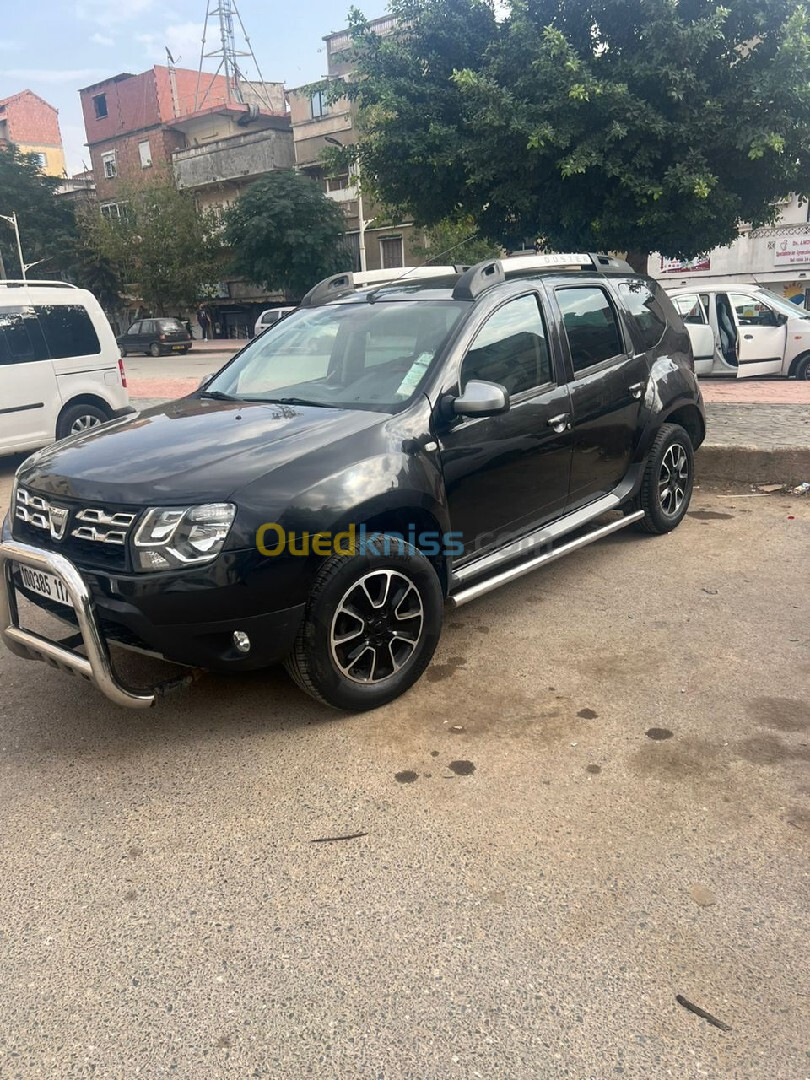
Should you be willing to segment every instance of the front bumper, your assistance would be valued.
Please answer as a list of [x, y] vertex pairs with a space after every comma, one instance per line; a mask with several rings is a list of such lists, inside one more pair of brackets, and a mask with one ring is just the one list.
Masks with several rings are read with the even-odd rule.
[[[66, 558], [11, 540], [0, 543], [0, 635], [9, 649], [17, 655], [27, 659], [42, 660], [93, 682], [104, 695], [116, 704], [134, 708], [148, 708], [154, 704], [158, 695], [157, 689], [145, 692], [132, 690], [119, 681], [113, 668], [108, 647], [100, 633], [90, 592], [76, 567]], [[64, 583], [74, 609], [87, 657], [83, 657], [63, 644], [50, 641], [35, 632], [21, 628], [11, 570], [12, 562], [57, 575]], [[183, 681], [188, 681], [192, 676], [185, 676]]]

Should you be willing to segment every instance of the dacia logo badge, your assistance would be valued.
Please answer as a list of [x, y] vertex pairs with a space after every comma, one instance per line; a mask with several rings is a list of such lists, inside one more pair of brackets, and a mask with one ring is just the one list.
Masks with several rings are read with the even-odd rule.
[[68, 509], [51, 505], [49, 509], [50, 527], [50, 533], [52, 538], [56, 541], [61, 541], [64, 536], [68, 518]]

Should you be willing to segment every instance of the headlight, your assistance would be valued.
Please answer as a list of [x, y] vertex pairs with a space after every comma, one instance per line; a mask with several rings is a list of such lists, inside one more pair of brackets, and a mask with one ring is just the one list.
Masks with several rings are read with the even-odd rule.
[[157, 571], [205, 563], [214, 559], [222, 550], [236, 512], [235, 505], [228, 503], [217, 503], [190, 507], [157, 508], [148, 510], [134, 537], [134, 562], [136, 570]]

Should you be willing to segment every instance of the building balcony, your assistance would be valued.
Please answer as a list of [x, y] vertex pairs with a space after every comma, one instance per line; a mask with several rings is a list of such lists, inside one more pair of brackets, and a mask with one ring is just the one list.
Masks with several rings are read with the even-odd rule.
[[291, 134], [287, 131], [263, 130], [225, 138], [175, 152], [172, 156], [178, 187], [196, 189], [232, 182], [248, 183], [272, 171], [294, 168], [294, 156]]

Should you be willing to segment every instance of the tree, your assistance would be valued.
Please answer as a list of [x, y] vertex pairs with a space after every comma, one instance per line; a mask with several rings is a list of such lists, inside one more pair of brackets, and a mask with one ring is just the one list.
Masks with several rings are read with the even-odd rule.
[[440, 264], [474, 264], [485, 259], [502, 255], [503, 251], [500, 245], [481, 236], [475, 223], [470, 217], [456, 220], [446, 219], [423, 230], [423, 243], [413, 243], [412, 251], [420, 262]]
[[776, 219], [774, 201], [792, 191], [807, 195], [810, 189], [810, 21], [805, 0], [738, 0], [725, 6], [704, 0], [505, 0], [499, 19], [488, 0], [391, 0], [400, 27], [392, 35], [376, 36], [359, 13], [353, 12], [351, 58], [356, 72], [344, 83], [330, 85], [333, 96], [344, 92], [359, 102], [363, 135], [359, 153], [364, 175], [373, 177], [382, 200], [410, 212], [419, 224], [433, 224], [450, 215], [469, 214], [486, 234], [511, 247], [540, 238], [557, 250], [628, 250], [639, 264], [650, 250], [687, 258], [734, 240], [741, 220], [757, 226]]
[[224, 237], [231, 250], [234, 270], [267, 289], [285, 290], [300, 297], [321, 279], [333, 273], [350, 269], [352, 260], [345, 243], [346, 220], [339, 206], [323, 194], [317, 184], [304, 176], [288, 171], [278, 171], [269, 174], [249, 187], [226, 213]]
[[81, 218], [81, 242], [87, 258], [95, 259], [95, 272], [124, 282], [139, 295], [147, 307], [159, 314], [173, 314], [196, 303], [221, 273], [222, 247], [213, 215], [199, 211], [192, 195], [176, 188], [170, 176], [158, 174], [148, 182], [138, 184], [122, 182], [119, 193], [120, 218], [109, 218], [93, 214]]
[[[41, 263], [33, 277], [56, 277], [71, 262], [71, 249], [75, 234], [75, 221], [70, 207], [62, 200], [53, 196], [59, 180], [42, 173], [35, 155], [22, 153], [14, 144], [0, 146], [0, 214], [8, 217], [16, 213], [24, 259], [29, 264]], [[17, 278], [22, 276], [13, 228], [0, 219], [0, 251], [7, 276]]]

